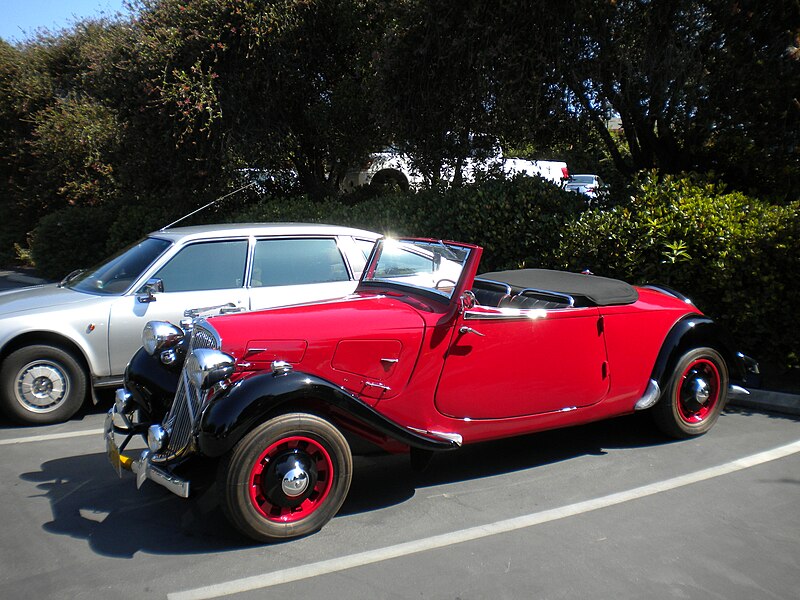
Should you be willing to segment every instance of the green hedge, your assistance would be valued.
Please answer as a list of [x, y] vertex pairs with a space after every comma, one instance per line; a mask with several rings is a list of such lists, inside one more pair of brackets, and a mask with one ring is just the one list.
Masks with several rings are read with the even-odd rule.
[[60, 279], [75, 269], [90, 267], [98, 263], [108, 255], [107, 251], [108, 229], [114, 219], [112, 212], [102, 207], [69, 207], [43, 217], [32, 233], [30, 242], [31, 256], [39, 274], [50, 279]]
[[797, 365], [800, 348], [800, 330], [796, 323], [796, 309], [800, 301], [800, 201], [784, 206], [775, 206], [713, 184], [689, 178], [661, 178], [651, 175], [642, 179], [629, 203], [604, 211], [591, 209], [566, 226], [559, 252], [560, 267], [575, 270], [588, 268], [597, 274], [618, 277], [636, 283], [663, 283], [685, 293], [705, 312], [725, 325], [743, 350], [762, 360], [772, 360], [784, 366]]

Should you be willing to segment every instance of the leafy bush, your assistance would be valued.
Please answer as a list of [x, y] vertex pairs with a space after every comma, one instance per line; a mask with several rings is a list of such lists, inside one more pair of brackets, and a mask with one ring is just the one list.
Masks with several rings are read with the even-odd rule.
[[106, 258], [106, 246], [109, 226], [114, 218], [110, 211], [97, 207], [69, 207], [46, 216], [42, 218], [32, 234], [30, 244], [32, 258], [39, 273], [46, 278], [60, 279], [75, 269], [89, 267]]
[[775, 206], [737, 192], [727, 192], [724, 187], [688, 177], [678, 178], [649, 175], [641, 180], [629, 204], [606, 211], [590, 210], [566, 227], [559, 253], [560, 266], [572, 269], [590, 268], [594, 273], [617, 277], [638, 283], [655, 282], [666, 284], [685, 293], [705, 312], [725, 325], [745, 351], [760, 359], [775, 360], [785, 366], [797, 363], [800, 341], [793, 308], [800, 302], [800, 281], [795, 275], [800, 268], [800, 201], [784, 206]]

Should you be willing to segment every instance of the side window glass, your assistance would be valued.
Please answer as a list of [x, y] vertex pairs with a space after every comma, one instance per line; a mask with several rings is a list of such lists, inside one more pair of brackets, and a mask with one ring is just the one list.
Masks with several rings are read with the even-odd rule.
[[344, 260], [335, 239], [324, 238], [320, 239], [302, 238], [300, 239], [271, 239], [257, 240], [254, 254], [251, 287], [259, 287], [293, 285], [346, 281], [350, 280]]
[[177, 292], [224, 289], [242, 287], [245, 269], [248, 244], [247, 240], [207, 242], [193, 244], [184, 248], [154, 275], [163, 281], [165, 292]]

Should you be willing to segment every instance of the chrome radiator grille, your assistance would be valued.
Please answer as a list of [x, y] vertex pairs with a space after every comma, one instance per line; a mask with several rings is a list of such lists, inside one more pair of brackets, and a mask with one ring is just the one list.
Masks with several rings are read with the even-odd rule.
[[153, 462], [165, 462], [181, 456], [186, 453], [189, 448], [193, 430], [199, 417], [203, 397], [202, 391], [194, 386], [188, 376], [188, 372], [198, 363], [192, 351], [199, 348], [220, 349], [220, 340], [212, 326], [203, 319], [195, 322], [192, 332], [188, 351], [179, 380], [174, 400], [169, 413], [162, 426], [168, 432], [168, 440], [166, 448], [161, 452], [152, 456]]

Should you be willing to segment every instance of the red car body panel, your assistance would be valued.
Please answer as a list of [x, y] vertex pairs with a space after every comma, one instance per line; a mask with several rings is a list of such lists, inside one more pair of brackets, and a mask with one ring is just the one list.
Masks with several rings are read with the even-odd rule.
[[[354, 296], [338, 301], [266, 310], [250, 314], [214, 317], [210, 320], [222, 339], [224, 350], [238, 360], [238, 378], [267, 370], [272, 359], [289, 361], [297, 371], [315, 375], [342, 387], [391, 420], [411, 429], [460, 435], [464, 444], [572, 425], [629, 413], [644, 393], [659, 350], [673, 325], [687, 314], [701, 314], [694, 306], [659, 291], [638, 288], [639, 300], [627, 305], [522, 311], [511, 317], [498, 308], [474, 306], [467, 316], [456, 299], [472, 286], [480, 252], [474, 252], [465, 266], [465, 274], [448, 304], [395, 289], [360, 288]], [[461, 327], [471, 328], [474, 332], [461, 333]]]

